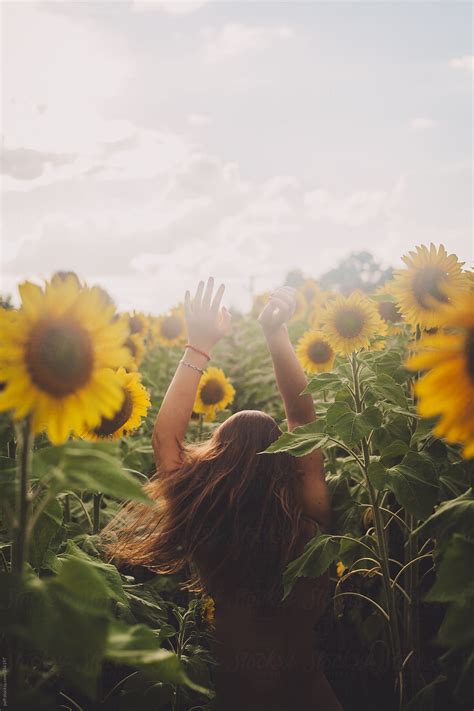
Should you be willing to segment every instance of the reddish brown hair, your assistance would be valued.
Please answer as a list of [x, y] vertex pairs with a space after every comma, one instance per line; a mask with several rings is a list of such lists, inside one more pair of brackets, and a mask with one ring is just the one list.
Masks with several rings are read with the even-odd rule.
[[130, 502], [103, 532], [107, 550], [116, 560], [133, 565], [141, 565], [161, 573], [173, 573], [185, 570], [188, 574], [187, 586], [195, 590], [203, 589], [218, 598], [220, 594], [227, 596], [237, 589], [273, 593], [280, 589], [281, 575], [286, 564], [299, 553], [301, 542], [301, 507], [298, 501], [296, 460], [287, 454], [261, 454], [281, 433], [274, 419], [262, 412], [247, 410], [233, 415], [216, 429], [208, 441], [183, 448], [181, 466], [176, 470], [156, 473], [145, 488], [158, 505], [152, 508]]

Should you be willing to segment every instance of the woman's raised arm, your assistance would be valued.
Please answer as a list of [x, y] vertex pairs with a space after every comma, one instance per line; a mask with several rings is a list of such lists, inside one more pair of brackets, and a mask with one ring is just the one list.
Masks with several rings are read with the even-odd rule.
[[195, 348], [187, 347], [164, 398], [156, 419], [153, 431], [152, 442], [157, 466], [164, 470], [170, 470], [180, 465], [181, 447], [192, 412], [198, 386], [201, 376], [207, 366], [208, 359], [205, 354], [210, 354], [212, 348], [228, 331], [230, 324], [230, 314], [225, 308], [220, 306], [225, 287], [221, 285], [214, 294], [214, 279], [210, 277], [206, 286], [202, 280], [199, 284], [193, 300], [187, 290], [185, 297], [185, 315], [189, 345]]
[[[272, 357], [277, 384], [283, 400], [289, 431], [315, 420], [316, 416], [312, 395], [301, 395], [307, 384], [307, 379], [295, 353], [289, 337], [286, 324], [293, 314], [295, 306], [295, 292], [289, 287], [282, 287], [275, 291], [260, 315], [258, 320], [262, 327]], [[304, 513], [319, 523], [324, 530], [330, 527], [330, 500], [324, 473], [324, 462], [321, 450], [317, 450], [297, 460], [303, 476], [300, 485], [300, 495]]]

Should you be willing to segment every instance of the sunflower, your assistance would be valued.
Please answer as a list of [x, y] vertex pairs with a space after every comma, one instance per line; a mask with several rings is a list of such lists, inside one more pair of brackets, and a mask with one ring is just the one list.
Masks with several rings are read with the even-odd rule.
[[296, 301], [296, 307], [294, 312], [290, 319], [291, 322], [302, 321], [304, 320], [306, 316], [308, 311], [308, 307], [307, 302], [305, 297], [301, 291], [295, 291]]
[[184, 344], [186, 337], [186, 325], [184, 315], [184, 310], [182, 305], [174, 308], [167, 314], [161, 316], [156, 319], [153, 329], [155, 340], [162, 345], [170, 347]]
[[298, 342], [296, 349], [296, 354], [304, 370], [309, 373], [317, 373], [331, 370], [335, 356], [335, 352], [325, 337], [322, 331], [307, 331]]
[[[455, 254], [448, 255], [444, 246], [440, 245], [438, 250], [432, 242], [429, 249], [424, 245], [416, 247], [416, 251], [402, 257], [407, 269], [396, 270], [393, 282], [393, 294], [397, 300], [397, 304], [405, 320], [413, 325], [418, 325], [427, 329], [443, 325], [440, 318], [443, 311], [442, 306], [449, 302], [450, 298], [455, 306], [464, 292], [469, 289], [468, 280], [461, 269], [464, 263], [459, 262]], [[447, 295], [448, 290], [451, 296]]]
[[0, 380], [7, 384], [0, 396], [0, 411], [11, 410], [16, 420], [31, 414], [32, 431], [36, 433], [45, 429], [52, 444], [64, 442], [70, 432], [80, 432], [86, 426], [95, 428], [103, 417], [112, 417], [123, 402], [123, 392], [112, 368], [120, 367], [127, 359], [127, 351], [123, 346], [128, 331], [119, 319], [113, 321], [114, 307], [105, 307], [96, 288], [80, 288], [73, 275], [46, 283], [44, 289], [30, 282], [20, 284], [21, 307], [14, 317], [3, 318], [2, 323], [5, 339], [0, 345]]
[[308, 306], [311, 307], [324, 299], [323, 292], [317, 283], [312, 279], [308, 279], [299, 287], [298, 291], [302, 293], [305, 299]]
[[207, 595], [202, 599], [202, 616], [212, 630], [215, 626], [215, 602], [213, 598]]
[[447, 329], [433, 334], [425, 334], [413, 347], [417, 353], [408, 359], [406, 366], [412, 370], [424, 370], [429, 371], [415, 383], [414, 390], [417, 397], [417, 410], [422, 417], [440, 417], [433, 432], [449, 442], [458, 442], [464, 446], [464, 456], [469, 459], [474, 456], [474, 293], [464, 294], [462, 302], [455, 307], [451, 306], [445, 307], [441, 315]]
[[322, 329], [327, 340], [335, 352], [349, 354], [356, 350], [369, 346], [371, 339], [383, 330], [382, 322], [372, 302], [359, 294], [352, 293], [349, 297], [338, 295], [333, 301], [329, 302], [322, 320]]
[[201, 379], [198, 388], [193, 409], [197, 414], [203, 414], [206, 422], [214, 421], [217, 411], [226, 408], [233, 401], [235, 394], [235, 390], [227, 378], [222, 370], [216, 367], [208, 367]]
[[146, 417], [150, 404], [150, 397], [141, 382], [141, 374], [128, 372], [123, 368], [119, 368], [116, 373], [117, 378], [123, 390], [123, 401], [119, 410], [111, 417], [103, 417], [98, 425], [92, 429], [85, 430], [81, 435], [86, 439], [93, 440], [118, 439], [139, 427], [142, 417]]
[[[128, 356], [125, 366], [128, 370], [132, 370], [136, 371], [140, 366], [143, 360], [145, 353], [145, 345], [142, 336], [137, 333], [129, 335], [124, 344], [127, 350]], [[128, 322], [127, 318], [122, 320], [127, 324]]]
[[129, 331], [131, 335], [135, 334], [139, 334], [142, 338], [146, 337], [148, 330], [148, 318], [145, 314], [141, 312], [134, 311], [127, 314], [128, 318]]

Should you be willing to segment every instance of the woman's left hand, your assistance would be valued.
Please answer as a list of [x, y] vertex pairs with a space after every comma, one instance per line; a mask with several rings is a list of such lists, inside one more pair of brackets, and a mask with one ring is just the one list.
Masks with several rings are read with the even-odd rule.
[[206, 351], [210, 351], [213, 346], [224, 336], [228, 333], [230, 327], [231, 315], [225, 307], [220, 306], [225, 287], [222, 283], [213, 296], [214, 286], [214, 279], [210, 276], [206, 286], [203, 280], [199, 284], [193, 300], [188, 290], [185, 295], [185, 316], [188, 334], [188, 339], [191, 344]]

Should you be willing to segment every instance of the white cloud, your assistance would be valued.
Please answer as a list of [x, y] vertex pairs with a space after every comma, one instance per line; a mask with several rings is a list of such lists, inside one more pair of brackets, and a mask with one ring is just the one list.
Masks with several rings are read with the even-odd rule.
[[182, 16], [187, 15], [194, 12], [206, 4], [210, 0], [133, 0], [132, 9], [139, 12], [149, 12], [159, 10], [169, 15]]
[[237, 23], [229, 23], [219, 29], [208, 28], [203, 31], [202, 36], [204, 43], [204, 57], [209, 62], [217, 62], [251, 52], [267, 49], [276, 42], [288, 40], [294, 37], [294, 31], [286, 26], [254, 26]]
[[415, 130], [425, 130], [430, 129], [436, 126], [436, 121], [430, 118], [424, 117], [417, 117], [410, 120], [410, 127]]
[[206, 114], [196, 113], [190, 113], [187, 117], [187, 121], [190, 126], [197, 127], [202, 127], [210, 125], [213, 122], [210, 116]]
[[449, 59], [449, 66], [454, 69], [470, 72], [470, 73], [474, 72], [474, 55], [465, 55], [460, 57]]

